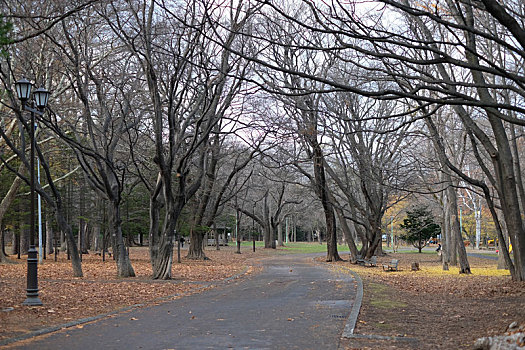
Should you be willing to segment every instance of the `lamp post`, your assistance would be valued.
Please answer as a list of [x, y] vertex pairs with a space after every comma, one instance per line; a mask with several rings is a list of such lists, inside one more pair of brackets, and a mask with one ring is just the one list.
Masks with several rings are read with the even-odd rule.
[[[35, 153], [36, 144], [35, 143], [35, 114], [42, 116], [46, 107], [50, 93], [42, 87], [37, 89], [33, 92], [33, 100], [29, 100], [31, 96], [32, 84], [24, 78], [17, 81], [15, 84], [16, 93], [22, 104], [22, 110], [29, 111], [31, 116], [29, 132], [30, 132], [30, 203], [30, 229], [29, 246], [27, 262], [27, 279], [26, 298], [22, 305], [33, 306], [39, 306], [43, 305], [38, 295], [38, 276], [37, 272], [38, 264], [37, 252], [35, 248]], [[37, 108], [34, 108], [35, 104]]]

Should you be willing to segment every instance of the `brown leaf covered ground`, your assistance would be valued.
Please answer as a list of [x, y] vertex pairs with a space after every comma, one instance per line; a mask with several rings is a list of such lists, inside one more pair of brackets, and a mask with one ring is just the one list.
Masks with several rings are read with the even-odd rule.
[[[358, 272], [364, 282], [364, 300], [355, 331], [358, 335], [386, 336], [409, 338], [407, 340], [346, 339], [341, 342], [344, 349], [471, 349], [476, 339], [482, 337], [502, 334], [512, 321], [525, 323], [525, 283], [512, 282], [506, 270], [496, 270], [496, 261], [473, 257], [468, 258], [473, 271], [473, 275], [460, 275], [453, 266], [449, 272], [442, 271], [440, 261], [436, 254], [391, 254], [378, 259], [378, 267], [366, 267], [351, 265], [347, 262], [337, 263]], [[400, 259], [400, 272], [384, 272], [380, 264], [389, 262], [393, 258]], [[411, 271], [411, 262], [420, 262], [421, 271]]]
[[137, 277], [124, 279], [116, 277], [116, 264], [109, 256], [104, 263], [101, 256], [93, 254], [83, 255], [83, 278], [72, 277], [71, 265], [64, 253], [59, 254], [58, 261], [54, 263], [54, 256], [47, 259], [38, 266], [39, 285], [39, 295], [44, 305], [40, 307], [29, 307], [21, 305], [25, 298], [27, 264], [24, 257], [20, 260], [13, 259], [14, 264], [0, 264], [0, 340], [20, 336], [31, 331], [67, 323], [75, 320], [107, 313], [133, 305], [155, 302], [162, 298], [176, 298], [200, 290], [207, 285], [203, 282], [219, 281], [238, 274], [251, 272], [252, 268], [247, 268], [247, 260], [266, 255], [267, 251], [259, 249], [254, 253], [245, 248], [241, 254], [234, 254], [234, 247], [224, 247], [219, 251], [212, 249], [207, 250], [206, 254], [211, 260], [197, 261], [185, 259], [186, 252], [182, 251], [182, 264], [173, 263], [172, 272], [173, 280], [165, 281], [157, 281], [150, 278], [152, 272], [147, 247], [135, 247], [130, 249], [130, 257]]
[[[378, 267], [362, 267], [343, 262], [338, 263], [337, 268], [354, 270], [362, 277], [364, 284], [364, 298], [355, 333], [361, 335], [405, 337], [410, 341], [394, 340], [356, 339], [341, 340], [341, 348], [349, 349], [470, 349], [476, 338], [503, 333], [512, 321], [525, 322], [525, 283], [512, 283], [507, 272], [495, 270], [495, 261], [470, 257], [473, 275], [466, 276], [460, 275], [452, 268], [448, 274], [442, 273], [438, 257], [434, 254], [391, 254], [378, 259]], [[205, 252], [212, 260], [204, 261], [191, 261], [183, 258], [182, 264], [173, 264], [173, 281], [155, 281], [150, 279], [151, 269], [146, 248], [131, 248], [130, 254], [137, 277], [128, 279], [116, 279], [116, 267], [112, 259], [102, 263], [101, 257], [93, 254], [84, 255], [83, 269], [85, 278], [72, 278], [71, 267], [64, 254], [60, 254], [58, 263], [49, 259], [39, 266], [39, 288], [44, 307], [24, 307], [26, 263], [24, 259], [18, 264], [0, 264], [0, 340], [22, 335], [31, 331], [62, 324], [79, 319], [111, 312], [131, 305], [157, 302], [163, 298], [174, 298], [201, 290], [206, 281], [217, 281], [240, 273], [252, 271], [250, 259], [271, 255], [276, 251], [259, 249], [255, 254], [245, 247], [241, 255], [233, 254], [234, 246], [217, 251], [210, 249]], [[384, 272], [380, 264], [394, 258], [400, 259], [400, 272]], [[415, 272], [410, 271], [410, 264], [417, 260], [423, 270]]]

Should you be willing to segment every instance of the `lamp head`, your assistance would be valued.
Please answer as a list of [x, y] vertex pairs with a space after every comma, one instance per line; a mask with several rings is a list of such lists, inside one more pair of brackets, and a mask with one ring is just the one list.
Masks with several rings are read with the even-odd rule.
[[19, 99], [23, 102], [29, 100], [31, 92], [32, 84], [27, 79], [23, 78], [22, 78], [15, 83], [15, 87], [18, 99]]
[[50, 93], [48, 90], [43, 87], [41, 87], [37, 89], [33, 92], [34, 98], [37, 108], [44, 109], [47, 105]]

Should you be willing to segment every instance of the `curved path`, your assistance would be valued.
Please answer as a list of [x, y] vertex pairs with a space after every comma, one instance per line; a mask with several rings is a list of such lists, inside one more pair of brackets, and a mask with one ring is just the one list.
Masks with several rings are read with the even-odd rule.
[[311, 256], [289, 255], [264, 259], [262, 272], [223, 284], [209, 290], [155, 306], [140, 308], [86, 324], [81, 328], [70, 328], [10, 346], [21, 349], [206, 349], [337, 349], [340, 338], [351, 310], [356, 292], [356, 282], [348, 272], [339, 272], [327, 265], [314, 263]]

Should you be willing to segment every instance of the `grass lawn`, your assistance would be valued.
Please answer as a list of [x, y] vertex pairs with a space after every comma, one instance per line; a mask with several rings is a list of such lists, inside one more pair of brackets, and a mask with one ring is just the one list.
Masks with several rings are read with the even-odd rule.
[[[253, 246], [253, 242], [251, 241], [242, 241], [241, 243], [241, 247], [251, 247]], [[256, 241], [256, 248], [264, 248], [264, 242], [262, 241]], [[236, 246], [236, 241], [232, 241], [234, 242], [228, 242], [229, 246]]]
[[[326, 252], [327, 248], [325, 242], [322, 244], [310, 242], [290, 242], [286, 243], [284, 247], [278, 248], [287, 252], [285, 253], [322, 253]], [[338, 245], [338, 252], [348, 252], [349, 250], [347, 245]]]
[[[326, 242], [323, 242], [323, 245], [316, 242], [290, 242], [286, 243], [284, 247], [278, 247], [278, 249], [286, 252], [287, 254], [292, 253], [296, 254], [305, 253], [323, 253], [327, 251]], [[338, 252], [348, 252], [349, 250], [347, 245], [338, 245]], [[253, 242], [249, 241], [241, 242], [241, 247], [247, 248], [248, 247], [252, 247]], [[260, 241], [256, 241], [256, 248], [264, 248], [264, 242]], [[228, 244], [231, 246], [235, 246], [236, 242], [232, 242]]]

